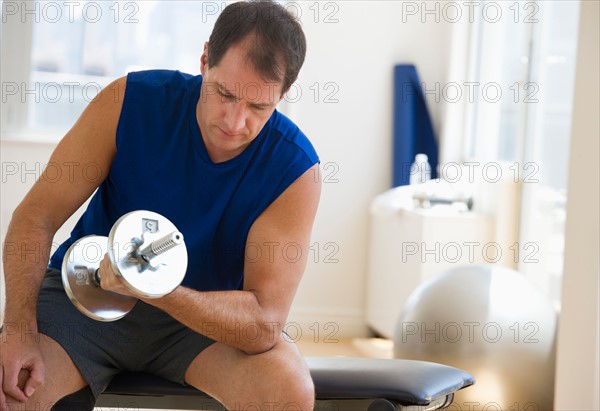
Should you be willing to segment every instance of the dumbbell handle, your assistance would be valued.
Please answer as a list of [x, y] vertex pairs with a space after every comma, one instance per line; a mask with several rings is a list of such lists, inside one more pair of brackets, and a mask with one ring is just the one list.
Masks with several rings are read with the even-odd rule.
[[149, 262], [153, 258], [169, 250], [183, 242], [183, 235], [178, 231], [174, 231], [152, 242], [139, 252], [139, 256], [147, 262]]
[[100, 268], [97, 268], [94, 273], [93, 277], [92, 278], [93, 281], [96, 286], [100, 286], [101, 284], [100, 285], [101, 280], [99, 272], [100, 270]]

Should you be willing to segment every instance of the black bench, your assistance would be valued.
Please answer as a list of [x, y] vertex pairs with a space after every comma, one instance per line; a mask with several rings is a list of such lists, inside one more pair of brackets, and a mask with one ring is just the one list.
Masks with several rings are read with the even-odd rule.
[[[397, 411], [406, 409], [423, 411], [444, 408], [451, 404], [456, 391], [474, 384], [474, 378], [467, 372], [451, 367], [430, 362], [407, 360], [331, 357], [306, 357], [315, 386], [317, 399], [315, 411], [346, 411], [357, 410], [380, 411]], [[99, 398], [96, 406], [122, 410], [133, 410], [143, 408], [201, 410], [220, 411], [225, 409], [222, 405], [204, 393], [191, 387], [186, 387], [149, 374], [135, 373], [121, 373], [115, 377], [109, 386]]]

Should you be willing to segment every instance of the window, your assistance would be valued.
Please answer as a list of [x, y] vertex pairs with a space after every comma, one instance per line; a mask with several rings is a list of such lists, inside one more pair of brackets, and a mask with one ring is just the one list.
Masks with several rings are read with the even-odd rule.
[[[579, 1], [516, 1], [502, 3], [502, 14], [511, 17], [495, 24], [479, 21], [474, 25], [473, 74], [482, 87], [483, 98], [477, 100], [468, 107], [466, 140], [464, 146], [464, 158], [469, 159], [506, 162], [521, 180], [521, 202], [519, 240], [513, 252], [518, 262], [518, 269], [547, 294], [558, 307], [560, 300], [560, 288], [562, 276], [569, 148], [577, 42]], [[504, 94], [502, 99], [496, 100], [497, 90]]]
[[2, 101], [2, 138], [24, 138], [57, 142], [72, 125], [90, 100], [111, 81], [131, 71], [153, 68], [176, 69], [194, 74], [199, 72], [199, 60], [204, 45], [225, 2], [165, 1], [138, 1], [6, 2], [2, 2]]

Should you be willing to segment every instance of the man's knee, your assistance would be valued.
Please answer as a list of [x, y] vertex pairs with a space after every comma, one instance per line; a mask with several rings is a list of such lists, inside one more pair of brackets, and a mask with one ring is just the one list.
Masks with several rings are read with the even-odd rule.
[[79, 392], [72, 394], [57, 401], [52, 399], [34, 395], [28, 399], [28, 401], [24, 403], [18, 402], [7, 396], [7, 403], [9, 411], [93, 411], [95, 402], [91, 392], [88, 394], [84, 389]]
[[299, 367], [295, 369], [292, 364], [288, 364], [285, 371], [281, 373], [281, 389], [282, 399], [285, 398], [284, 404], [283, 402], [281, 409], [290, 411], [294, 410], [312, 410], [314, 406], [315, 396], [315, 390], [313, 381], [308, 371], [303, 368]]
[[291, 411], [305, 411], [314, 409], [315, 401], [315, 392], [312, 380], [308, 379], [300, 380], [302, 379], [295, 379], [291, 381], [290, 380], [288, 388], [283, 391], [279, 401], [277, 401], [278, 406], [272, 409]]
[[[25, 403], [19, 402], [7, 395], [7, 404], [10, 411], [22, 411], [26, 410], [45, 411], [50, 411], [52, 407], [48, 402], [41, 393], [43, 391], [43, 387], [39, 387]], [[26, 382], [29, 378], [30, 374], [29, 370], [22, 369], [19, 373], [17, 381], [17, 387], [21, 390], [23, 390]]]
[[[279, 409], [291, 411], [300, 410], [312, 410], [314, 406], [315, 396], [314, 384], [310, 375], [309, 369], [301, 355], [294, 350], [290, 352], [289, 347], [290, 342], [282, 340], [272, 349], [275, 351], [271, 363], [269, 360], [270, 376], [270, 381], [264, 381], [267, 385], [267, 390], [275, 390], [276, 392], [278, 405], [272, 409]], [[280, 344], [285, 345], [277, 347]]]
[[9, 411], [51, 411], [54, 404], [53, 402], [39, 397], [34, 394], [33, 396], [28, 399], [25, 403], [19, 402], [8, 396], [6, 398]]
[[[63, 398], [57, 398], [42, 385], [28, 399], [25, 403], [19, 402], [10, 397], [7, 397], [7, 404], [10, 411], [93, 411], [95, 401], [89, 386], [78, 391]], [[21, 370], [18, 376], [18, 386], [22, 391], [30, 375], [29, 370]]]

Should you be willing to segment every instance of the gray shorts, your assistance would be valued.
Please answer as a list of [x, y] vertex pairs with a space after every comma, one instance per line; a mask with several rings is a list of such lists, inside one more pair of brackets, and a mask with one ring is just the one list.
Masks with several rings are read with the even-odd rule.
[[38, 328], [40, 332], [56, 340], [66, 351], [88, 383], [95, 398], [106, 389], [113, 376], [123, 370], [130, 371], [143, 371], [155, 374], [175, 382], [185, 385], [184, 375], [189, 365], [197, 355], [215, 341], [195, 332], [178, 322], [165, 312], [138, 300], [133, 310], [122, 319], [112, 322], [102, 322], [91, 319], [83, 314], [73, 305], [64, 291], [60, 270], [48, 269], [42, 285], [38, 302]]

